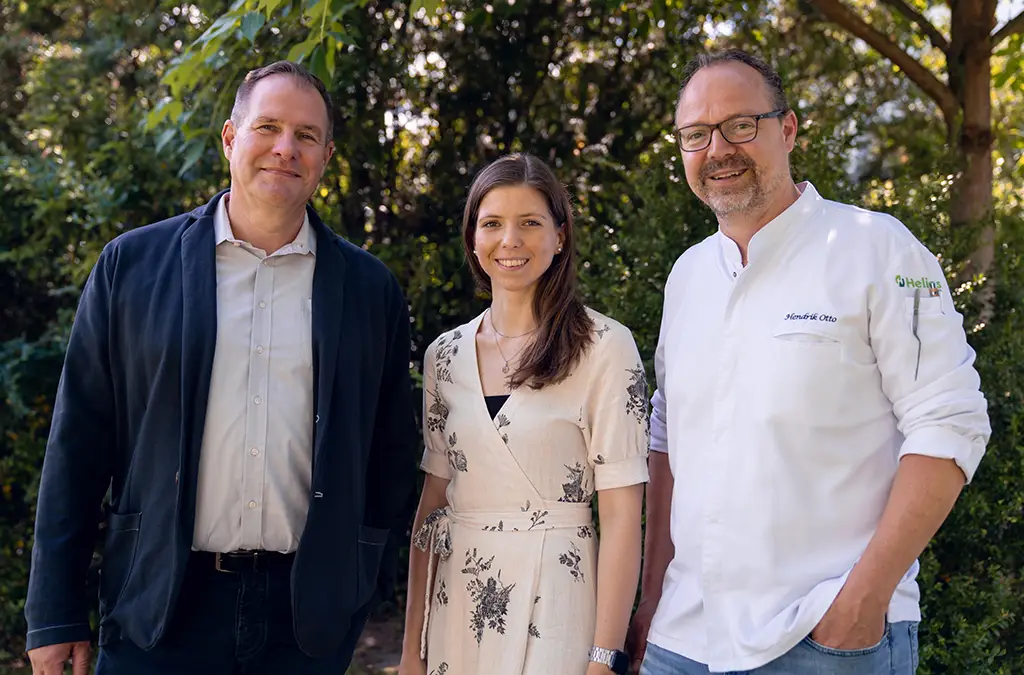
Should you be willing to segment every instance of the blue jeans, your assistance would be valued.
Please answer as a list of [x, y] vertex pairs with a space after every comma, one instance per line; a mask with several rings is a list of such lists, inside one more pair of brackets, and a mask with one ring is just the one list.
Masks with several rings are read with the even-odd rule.
[[292, 622], [290, 565], [275, 566], [265, 570], [236, 573], [219, 572], [207, 561], [200, 562], [193, 555], [172, 619], [162, 640], [151, 650], [142, 650], [126, 638], [117, 639], [101, 646], [95, 675], [342, 675], [349, 665], [365, 616], [352, 617], [352, 628], [338, 652], [327, 658], [312, 659], [297, 647]]
[[[808, 637], [787, 653], [765, 665], [749, 671], [735, 672], [728, 675], [914, 675], [918, 665], [918, 622], [900, 622], [887, 625], [883, 638], [878, 644], [864, 649], [849, 651], [836, 650], [816, 644]], [[640, 675], [708, 675], [710, 671], [707, 666], [648, 643], [645, 656], [640, 671]]]

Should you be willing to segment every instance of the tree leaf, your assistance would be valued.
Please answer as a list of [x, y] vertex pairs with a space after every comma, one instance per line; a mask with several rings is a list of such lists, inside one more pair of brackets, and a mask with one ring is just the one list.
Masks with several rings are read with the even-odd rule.
[[165, 99], [146, 115], [145, 124], [145, 128], [152, 130], [169, 118], [175, 122], [183, 111], [183, 105], [179, 100]]
[[283, 4], [285, 0], [261, 0], [259, 7], [264, 10], [268, 17], [269, 17]]
[[330, 85], [334, 78], [336, 59], [337, 46], [336, 42], [333, 38], [328, 37], [324, 46], [325, 56], [325, 64], [329, 79], [325, 81]]
[[242, 34], [250, 43], [254, 44], [256, 35], [266, 22], [266, 18], [263, 13], [256, 11], [250, 11], [242, 18], [241, 25], [241, 30]]
[[311, 54], [316, 47], [320, 44], [318, 38], [314, 36], [301, 43], [294, 46], [290, 49], [287, 56], [287, 60], [298, 63], [302, 61]]
[[177, 128], [168, 128], [162, 132], [156, 141], [155, 146], [156, 151], [160, 153], [163, 149], [174, 137], [177, 132]]
[[228, 13], [218, 18], [193, 44], [197, 45], [210, 42], [229, 33], [238, 25], [239, 16], [236, 14]]
[[318, 45], [313, 51], [310, 57], [308, 67], [311, 73], [326, 83], [331, 82], [331, 75], [328, 71], [326, 63], [326, 50], [324, 45]]
[[178, 172], [178, 177], [182, 177], [193, 165], [195, 165], [202, 156], [205, 150], [205, 143], [202, 139], [198, 139], [191, 142], [187, 148], [184, 160], [182, 165]]

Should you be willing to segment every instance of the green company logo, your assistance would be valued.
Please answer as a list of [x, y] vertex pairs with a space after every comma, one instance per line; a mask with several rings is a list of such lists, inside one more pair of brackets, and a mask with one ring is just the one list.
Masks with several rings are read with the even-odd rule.
[[895, 280], [899, 287], [905, 287], [929, 289], [937, 291], [943, 287], [941, 282], [931, 280], [925, 277], [915, 279], [904, 277], [900, 275], [896, 275]]

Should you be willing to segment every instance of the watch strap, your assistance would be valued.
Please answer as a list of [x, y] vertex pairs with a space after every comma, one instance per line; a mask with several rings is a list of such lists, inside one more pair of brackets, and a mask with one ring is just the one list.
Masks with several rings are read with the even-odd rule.
[[613, 650], [596, 646], [591, 647], [589, 655], [589, 660], [606, 666], [617, 675], [626, 675], [629, 665], [629, 657], [625, 652], [618, 650]]

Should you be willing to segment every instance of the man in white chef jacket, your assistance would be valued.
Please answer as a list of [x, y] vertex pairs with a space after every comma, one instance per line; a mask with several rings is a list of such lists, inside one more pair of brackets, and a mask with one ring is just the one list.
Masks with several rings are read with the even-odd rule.
[[990, 432], [987, 409], [961, 322], [937, 259], [895, 218], [823, 199], [811, 183], [794, 184], [788, 163], [799, 125], [773, 68], [740, 51], [701, 55], [686, 67], [674, 120], [689, 187], [718, 215], [719, 231], [680, 256], [667, 281], [656, 369], [642, 601], [630, 631], [630, 644], [642, 675], [693, 675], [714, 672], [778, 675], [914, 673], [917, 666], [917, 628], [920, 617], [917, 559], [980, 464]]

